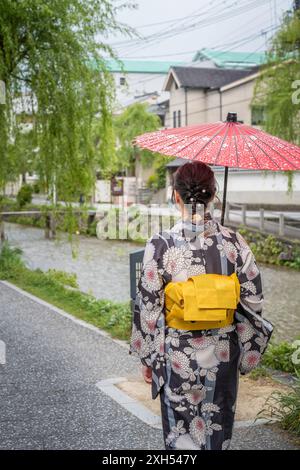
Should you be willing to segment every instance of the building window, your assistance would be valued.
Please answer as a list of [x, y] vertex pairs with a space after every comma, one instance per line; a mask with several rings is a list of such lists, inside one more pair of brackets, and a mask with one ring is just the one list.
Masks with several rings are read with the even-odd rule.
[[174, 111], [173, 114], [173, 127], [176, 128], [177, 127], [176, 118], [176, 111]]
[[181, 110], [178, 110], [178, 127], [181, 127]]
[[121, 86], [125, 85], [126, 82], [125, 77], [120, 77], [120, 81], [119, 81]]
[[266, 120], [265, 112], [265, 108], [264, 106], [254, 105], [251, 109], [251, 124], [253, 125], [257, 125], [257, 126], [265, 124]]

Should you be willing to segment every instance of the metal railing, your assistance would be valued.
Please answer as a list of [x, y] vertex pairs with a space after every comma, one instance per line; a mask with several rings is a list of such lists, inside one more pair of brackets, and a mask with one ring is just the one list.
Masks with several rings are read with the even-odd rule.
[[276, 212], [262, 208], [255, 210], [250, 210], [246, 204], [231, 203], [227, 203], [225, 219], [227, 223], [232, 222], [240, 223], [245, 226], [258, 228], [261, 231], [276, 234], [282, 237], [286, 236], [300, 239], [300, 214], [296, 212], [298, 218], [292, 216], [290, 211], [284, 212], [280, 211]]

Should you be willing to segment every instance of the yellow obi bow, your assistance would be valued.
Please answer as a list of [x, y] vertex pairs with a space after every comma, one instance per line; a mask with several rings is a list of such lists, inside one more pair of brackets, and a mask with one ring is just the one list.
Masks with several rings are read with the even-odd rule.
[[233, 323], [234, 312], [240, 299], [240, 284], [236, 272], [229, 276], [220, 274], [202, 274], [190, 277], [187, 281], [181, 282], [169, 282], [165, 288], [166, 321], [169, 326], [177, 329], [192, 330], [219, 328], [226, 326]]

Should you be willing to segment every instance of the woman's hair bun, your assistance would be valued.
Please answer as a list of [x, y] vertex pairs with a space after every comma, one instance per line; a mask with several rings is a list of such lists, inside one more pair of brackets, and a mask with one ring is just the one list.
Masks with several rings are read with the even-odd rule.
[[216, 182], [214, 173], [210, 166], [202, 162], [196, 161], [186, 163], [177, 169], [174, 175], [174, 183], [173, 187], [178, 191], [182, 199], [185, 204], [192, 203], [194, 204], [201, 203], [207, 206], [208, 202], [212, 199], [216, 191]]

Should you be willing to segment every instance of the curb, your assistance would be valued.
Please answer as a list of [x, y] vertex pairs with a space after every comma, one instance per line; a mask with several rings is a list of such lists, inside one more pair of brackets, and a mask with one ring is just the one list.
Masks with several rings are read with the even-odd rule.
[[[117, 377], [103, 380], [96, 383], [96, 387], [103, 392], [133, 415], [145, 423], [153, 428], [162, 430], [161, 418], [146, 407], [137, 400], [126, 394], [123, 390], [120, 389], [115, 385], [128, 379], [125, 377]], [[258, 419], [255, 421], [251, 420], [235, 421], [234, 425], [234, 429], [241, 429], [266, 424], [271, 422], [271, 420], [263, 419]]]

